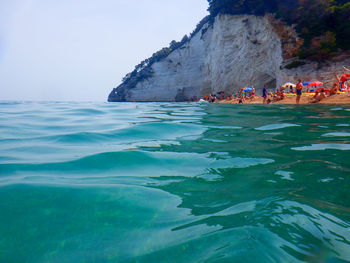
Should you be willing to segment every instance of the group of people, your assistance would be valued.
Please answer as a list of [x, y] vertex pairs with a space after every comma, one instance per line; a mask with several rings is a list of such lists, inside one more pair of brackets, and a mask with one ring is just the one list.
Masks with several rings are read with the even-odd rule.
[[[280, 87], [275, 93], [270, 92], [270, 95], [267, 90], [267, 86], [264, 86], [262, 94], [264, 104], [268, 104], [272, 102], [276, 102], [282, 100], [284, 100], [286, 97], [285, 91], [286, 87], [284, 86]], [[295, 92], [292, 86], [288, 87], [290, 88], [289, 92], [295, 94], [296, 94], [296, 103], [299, 104], [302, 95], [303, 85], [301, 80], [299, 78], [298, 82], [295, 87]]]
[[[336, 83], [339, 87], [339, 91], [343, 91], [344, 90], [348, 87], [346, 83], [349, 79], [350, 78], [350, 74], [346, 73], [345, 73], [340, 76], [335, 75], [336, 80], [335, 85]], [[345, 68], [343, 69], [347, 69], [345, 70], [350, 71], [349, 69]]]
[[[264, 86], [262, 93], [263, 103], [268, 104], [282, 100], [286, 99], [286, 91], [293, 94], [296, 94], [296, 104], [299, 104], [301, 99], [304, 86], [300, 78], [296, 85], [284, 86], [280, 88], [274, 93], [268, 91], [268, 87]], [[212, 103], [225, 100], [229, 101], [236, 100], [241, 104], [253, 101], [256, 92], [254, 86], [250, 87], [246, 87], [241, 89], [238, 93], [230, 95], [225, 95], [225, 92], [221, 91], [216, 94], [210, 94], [206, 96], [200, 100]], [[345, 73], [340, 76], [335, 76], [335, 81], [331, 89], [321, 87], [315, 90], [313, 90], [314, 94], [309, 100], [309, 103], [316, 103], [320, 101], [329, 96], [336, 94], [340, 91], [344, 91], [345, 89], [349, 89], [346, 83], [350, 78], [350, 73]], [[196, 99], [192, 101], [198, 101], [196, 97]], [[350, 71], [349, 69], [345, 68], [348, 71]]]
[[[309, 103], [315, 103], [319, 102], [327, 97], [332, 96], [338, 93], [339, 92], [344, 92], [348, 87], [346, 82], [350, 79], [350, 74], [346, 73], [345, 73], [340, 76], [335, 75], [335, 80], [331, 88], [324, 88], [322, 87], [315, 90], [315, 94], [314, 95], [309, 101]], [[300, 96], [299, 94], [299, 100], [297, 97], [297, 103], [299, 103], [301, 94]], [[301, 82], [299, 79], [298, 85], [300, 81]]]
[[246, 87], [241, 89], [237, 95], [236, 93], [236, 98], [238, 99], [240, 104], [242, 104], [247, 100], [248, 100], [252, 101], [255, 97], [255, 90], [254, 86], [250, 87]]
[[210, 94], [203, 97], [202, 101], [204, 101], [212, 103], [216, 102], [220, 100], [230, 100], [234, 99], [234, 96], [232, 95], [225, 95], [225, 92], [221, 91], [216, 94]]
[[[329, 96], [331, 96], [343, 91], [349, 88], [346, 83], [350, 78], [350, 74], [345, 73], [340, 76], [335, 76], [336, 81], [333, 84], [332, 89], [326, 88], [319, 88], [314, 91], [314, 95], [309, 99], [309, 103], [315, 103], [319, 102]], [[269, 103], [272, 101], [277, 101], [282, 100], [286, 97], [285, 92], [285, 87], [281, 87], [281, 88], [277, 90], [275, 94], [271, 93], [272, 100], [269, 99], [267, 89], [265, 86], [263, 90], [263, 95], [264, 103]], [[290, 86], [290, 93], [296, 94], [296, 104], [299, 104], [300, 102], [303, 90], [303, 84], [300, 78], [295, 87], [295, 92], [292, 86]]]
[[[202, 101], [211, 102], [209, 103], [214, 103], [218, 101], [222, 101], [225, 100], [230, 101], [236, 99], [240, 102], [238, 103], [243, 103], [247, 101], [248, 100], [252, 101], [255, 97], [255, 88], [253, 87], [246, 87], [241, 89], [238, 93], [234, 94], [226, 95], [225, 92], [221, 91], [216, 94], [210, 94], [205, 96], [200, 100]], [[193, 101], [192, 98], [191, 101]]]

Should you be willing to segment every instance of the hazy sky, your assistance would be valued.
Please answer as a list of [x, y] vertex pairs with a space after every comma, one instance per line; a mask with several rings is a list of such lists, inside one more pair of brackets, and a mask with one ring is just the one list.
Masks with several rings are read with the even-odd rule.
[[171, 40], [180, 40], [185, 34], [189, 34], [200, 20], [207, 14], [207, 0], [46, 0], [0, 0], [0, 100], [101, 101], [106, 101], [108, 95], [112, 88], [121, 82], [121, 78], [127, 73], [133, 70], [134, 66], [163, 47], [168, 46]]

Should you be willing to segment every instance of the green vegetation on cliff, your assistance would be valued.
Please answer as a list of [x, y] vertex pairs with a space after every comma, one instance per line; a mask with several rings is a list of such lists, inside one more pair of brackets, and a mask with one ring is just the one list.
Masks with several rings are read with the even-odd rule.
[[300, 52], [300, 57], [305, 58], [324, 59], [331, 55], [331, 53], [339, 49], [350, 50], [350, 2], [347, 0], [208, 0], [209, 4], [209, 11], [212, 17], [222, 14], [244, 14], [263, 15], [266, 13], [275, 13], [276, 17], [290, 24], [295, 24], [300, 37], [304, 39], [304, 45]]

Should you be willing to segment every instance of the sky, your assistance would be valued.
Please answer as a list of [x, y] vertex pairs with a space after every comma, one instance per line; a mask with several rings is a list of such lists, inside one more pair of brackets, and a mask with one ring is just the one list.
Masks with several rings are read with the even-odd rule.
[[140, 62], [162, 48], [169, 45], [172, 40], [180, 41], [185, 34], [190, 34], [201, 19], [207, 15], [207, 0], [49, 0], [0, 0], [0, 100], [33, 101], [106, 101], [109, 93], [113, 88], [121, 83], [121, 79]]

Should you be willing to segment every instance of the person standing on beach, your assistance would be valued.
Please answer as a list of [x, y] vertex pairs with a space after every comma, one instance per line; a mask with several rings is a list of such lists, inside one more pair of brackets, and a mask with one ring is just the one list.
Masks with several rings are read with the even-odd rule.
[[299, 79], [297, 84], [296, 87], [296, 95], [297, 93], [296, 99], [296, 103], [299, 104], [300, 102], [301, 96], [302, 94], [303, 84], [302, 84], [300, 79]]
[[243, 101], [244, 99], [244, 95], [242, 94], [245, 94], [244, 89], [243, 87], [239, 92], [239, 97], [238, 98]]
[[263, 99], [263, 104], [266, 104], [267, 96], [268, 96], [267, 91], [266, 84], [263, 89], [263, 97], [262, 95]]
[[255, 97], [255, 89], [253, 85], [252, 87], [251, 94], [250, 98], [251, 96], [251, 100], [253, 100]]

